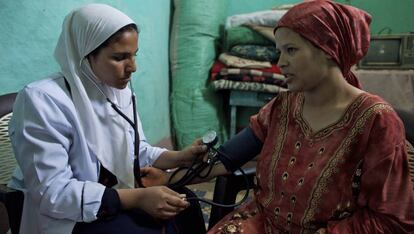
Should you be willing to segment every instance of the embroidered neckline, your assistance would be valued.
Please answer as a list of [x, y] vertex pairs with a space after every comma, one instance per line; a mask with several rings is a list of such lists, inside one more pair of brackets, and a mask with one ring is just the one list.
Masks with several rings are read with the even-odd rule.
[[345, 109], [345, 110], [339, 119], [336, 121], [317, 131], [313, 131], [309, 124], [303, 117], [304, 93], [299, 93], [296, 98], [296, 104], [294, 108], [294, 113], [293, 113], [295, 121], [297, 122], [306, 138], [311, 139], [318, 139], [323, 138], [331, 134], [334, 130], [339, 129], [343, 127], [348, 124], [360, 106], [369, 96], [365, 91], [356, 97]]

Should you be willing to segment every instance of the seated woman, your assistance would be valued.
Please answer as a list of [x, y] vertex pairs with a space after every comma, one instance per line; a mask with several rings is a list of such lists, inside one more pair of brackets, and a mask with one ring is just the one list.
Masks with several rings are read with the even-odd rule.
[[140, 183], [139, 166], [151, 165], [163, 169], [172, 168], [190, 163], [195, 155], [205, 152], [205, 147], [197, 143], [181, 151], [171, 151], [149, 145], [146, 141], [135, 106], [134, 97], [128, 85], [136, 69], [135, 58], [138, 48], [138, 27], [128, 16], [116, 9], [104, 4], [90, 4], [70, 12], [65, 18], [61, 34], [55, 50], [55, 57], [61, 68], [60, 72], [40, 81], [27, 85], [17, 96], [9, 129], [15, 155], [20, 169], [11, 183], [11, 187], [25, 191], [23, 212], [20, 233], [194, 233], [205, 233], [205, 228], [200, 208], [196, 203], [191, 204], [184, 199], [184, 191], [176, 192], [164, 186], [158, 186], [149, 188], [137, 187]]
[[362, 10], [330, 1], [317, 0], [304, 2], [293, 7], [280, 20], [274, 31], [277, 47], [281, 52], [278, 64], [286, 78], [289, 91], [281, 93], [250, 119], [250, 126], [220, 147], [223, 165], [215, 166], [212, 176], [232, 171], [258, 154], [257, 179], [253, 200], [229, 214], [207, 232], [212, 234], [221, 233], [368, 233], [414, 233], [414, 191], [410, 180], [403, 124], [391, 106], [379, 97], [363, 91], [356, 77], [349, 69], [367, 53], [370, 38], [369, 27], [371, 17]]

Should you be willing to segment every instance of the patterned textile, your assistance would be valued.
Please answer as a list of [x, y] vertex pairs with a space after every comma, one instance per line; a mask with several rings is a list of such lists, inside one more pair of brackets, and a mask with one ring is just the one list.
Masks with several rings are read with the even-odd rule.
[[219, 60], [223, 63], [230, 67], [245, 68], [268, 68], [272, 67], [271, 63], [270, 62], [258, 61], [247, 59], [242, 58], [225, 53], [221, 53], [219, 57]]
[[[248, 69], [240, 69], [240, 71], [249, 71], [253, 72], [250, 74], [254, 74], [257, 72], [262, 72], [262, 75], [267, 73], [280, 74], [281, 74], [281, 71], [277, 64], [272, 63], [270, 68], [266, 68]], [[227, 69], [230, 67], [228, 67], [224, 64], [221, 62], [217, 60], [213, 65], [211, 69], [211, 73], [220, 73], [222, 69]]]
[[[211, 70], [211, 74], [210, 78], [212, 81], [221, 80], [226, 80], [242, 82], [248, 82], [261, 83], [280, 86], [281, 87], [286, 88], [286, 85], [284, 81], [284, 77], [280, 74], [281, 72], [279, 67], [275, 64], [271, 64], [272, 67], [268, 68], [260, 69], [249, 69], [229, 68], [224, 64], [219, 61], [216, 61], [213, 66]], [[213, 87], [216, 89], [228, 89], [230, 85], [233, 88], [233, 85], [239, 89], [243, 86], [242, 90], [246, 90], [246, 87], [250, 87], [247, 89], [250, 90], [253, 86], [248, 84], [242, 85], [237, 83], [225, 82], [219, 83], [213, 83]], [[257, 89], [257, 85], [255, 84], [253, 89]], [[272, 88], [271, 90], [276, 90]], [[276, 89], [279, 90], [279, 87]]]
[[260, 69], [249, 69], [229, 68], [224, 64], [218, 61], [216, 61], [213, 66], [211, 70], [211, 75], [210, 79], [214, 81], [214, 80], [218, 80], [223, 79], [236, 81], [255, 82], [261, 83], [272, 84], [284, 87], [287, 87], [284, 81], [284, 77], [280, 74], [281, 72], [279, 68], [276, 64], [272, 64], [272, 68]]
[[225, 68], [221, 70], [219, 74], [223, 76], [230, 75], [249, 75], [266, 77], [278, 80], [283, 82], [285, 78], [284, 77], [283, 75], [274, 73], [263, 72], [258, 70], [250, 69], [245, 69], [229, 68]]
[[[268, 84], [273, 85], [277, 85], [282, 87], [287, 88], [287, 86], [283, 78], [275, 78], [271, 77], [259, 76], [248, 74], [227, 74], [223, 75], [219, 73], [220, 74], [212, 74], [211, 80], [223, 80], [223, 79], [227, 80], [245, 82], [254, 82]], [[274, 75], [277, 76], [277, 74]]]
[[286, 89], [282, 87], [275, 85], [253, 82], [244, 82], [228, 80], [217, 80], [210, 83], [213, 89], [217, 90], [230, 89], [239, 90], [252, 91], [256, 91], [272, 93], [278, 93], [281, 91], [286, 91]]
[[278, 59], [280, 55], [280, 51], [278, 50], [273, 46], [248, 45], [237, 45], [233, 47], [232, 47], [229, 53], [231, 55], [232, 55], [243, 58], [248, 59], [260, 61], [276, 62]]
[[[315, 132], [303, 117], [304, 94], [300, 93], [283, 92], [261, 109], [258, 115], [251, 117], [250, 127], [264, 144], [258, 160], [254, 200], [243, 207], [237, 209], [228, 215], [211, 229], [208, 233], [247, 233], [251, 234], [268, 233], [293, 233], [313, 234], [320, 228], [327, 228], [327, 233], [414, 233], [414, 192], [410, 179], [402, 124], [392, 107], [377, 96], [363, 92], [351, 103], [338, 121]], [[360, 183], [356, 185], [360, 188], [358, 197], [354, 196], [355, 177], [360, 177]]]

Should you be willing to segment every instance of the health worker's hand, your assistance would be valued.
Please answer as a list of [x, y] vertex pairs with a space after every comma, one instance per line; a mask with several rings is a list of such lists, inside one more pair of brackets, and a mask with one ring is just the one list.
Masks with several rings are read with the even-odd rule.
[[143, 188], [141, 200], [139, 207], [147, 213], [156, 218], [163, 219], [168, 219], [172, 218], [185, 209], [191, 205], [185, 199], [185, 194], [180, 194], [164, 186], [156, 186], [154, 187]]
[[321, 228], [319, 229], [314, 233], [317, 234], [326, 234], [326, 229], [325, 228]]

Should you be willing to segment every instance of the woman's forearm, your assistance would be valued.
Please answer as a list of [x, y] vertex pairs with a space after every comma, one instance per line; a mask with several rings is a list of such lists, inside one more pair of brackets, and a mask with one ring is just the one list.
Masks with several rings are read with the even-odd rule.
[[191, 145], [180, 151], [164, 151], [154, 163], [153, 166], [162, 169], [167, 169], [174, 168], [186, 165], [190, 165], [194, 160], [199, 161], [202, 159], [207, 152], [207, 146], [201, 143], [200, 138]]
[[[197, 176], [188, 183], [186, 184], [193, 184], [205, 182], [210, 180], [218, 176], [223, 175], [225, 175], [231, 173], [227, 171], [223, 164], [220, 163], [213, 166], [208, 176], [204, 178], [197, 177]], [[175, 171], [169, 172], [168, 175], [169, 180], [169, 184], [173, 184], [179, 181], [188, 171], [186, 168], [185, 170], [181, 170], [175, 173]], [[202, 175], [206, 175], [208, 172], [209, 168], [207, 167], [200, 173], [198, 174]]]
[[180, 164], [181, 163], [178, 156], [179, 152], [180, 151], [164, 151], [159, 157], [153, 164], [154, 167], [161, 169], [168, 169], [178, 167]]

